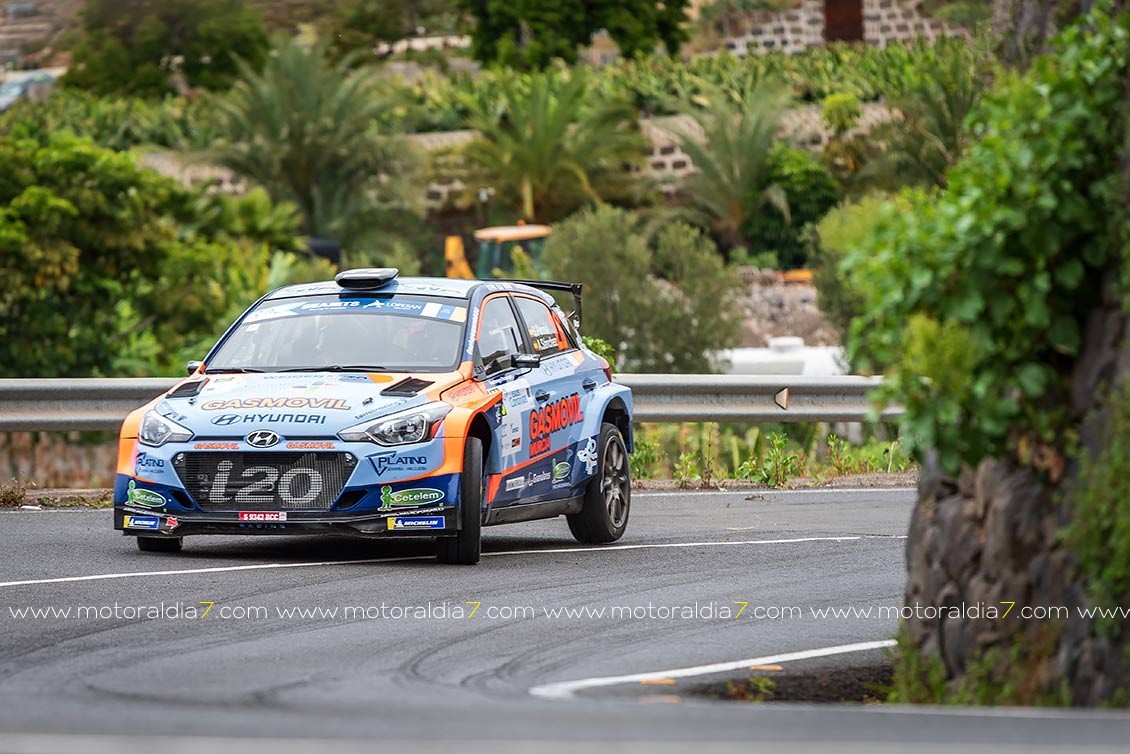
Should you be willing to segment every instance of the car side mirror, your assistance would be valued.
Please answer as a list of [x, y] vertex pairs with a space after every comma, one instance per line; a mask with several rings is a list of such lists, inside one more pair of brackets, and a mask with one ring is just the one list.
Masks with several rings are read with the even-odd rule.
[[191, 376], [196, 373], [203, 364], [203, 362], [198, 360], [188, 361], [186, 366], [187, 374]]
[[525, 369], [530, 369], [539, 367], [541, 362], [541, 356], [538, 354], [530, 354], [523, 353], [513, 355], [511, 363], [514, 368]]

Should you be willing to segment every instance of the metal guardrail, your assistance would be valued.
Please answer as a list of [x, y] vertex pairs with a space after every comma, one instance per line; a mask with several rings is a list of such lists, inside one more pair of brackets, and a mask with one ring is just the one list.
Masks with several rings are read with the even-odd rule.
[[[871, 418], [870, 394], [881, 383], [881, 379], [851, 376], [817, 378], [789, 376], [619, 374], [616, 381], [633, 389], [635, 420], [644, 422], [689, 421], [767, 422], [864, 421]], [[0, 379], [0, 431], [116, 430], [127, 414], [168, 390], [180, 380], [171, 378], [145, 378], [137, 379]], [[881, 415], [888, 420], [902, 413], [898, 407], [889, 407]]]
[[[872, 392], [881, 385], [881, 379], [856, 376], [812, 377], [789, 375], [704, 375], [620, 374], [615, 379], [633, 390], [634, 420], [645, 422], [717, 421], [734, 422], [803, 422], [868, 421], [873, 415]], [[883, 419], [892, 419], [902, 414], [901, 408], [891, 406], [880, 413]]]

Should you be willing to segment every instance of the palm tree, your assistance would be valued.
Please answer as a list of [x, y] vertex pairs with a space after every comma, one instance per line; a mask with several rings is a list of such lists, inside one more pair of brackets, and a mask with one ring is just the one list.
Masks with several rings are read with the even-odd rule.
[[273, 200], [293, 202], [301, 212], [305, 234], [336, 239], [348, 249], [373, 240], [374, 232], [380, 230], [383, 212], [407, 209], [423, 198], [423, 190], [412, 191], [412, 179], [418, 177], [420, 161], [404, 142], [378, 134], [373, 125], [387, 104], [370, 69], [352, 69], [350, 58], [331, 65], [326, 62], [327, 43], [318, 40], [308, 45], [296, 39], [279, 40], [260, 73], [241, 61], [240, 78], [232, 89], [214, 101], [219, 130], [224, 136], [211, 148], [209, 158], [267, 189]]
[[642, 163], [646, 155], [646, 143], [639, 131], [635, 112], [627, 103], [616, 101], [591, 102], [588, 96], [588, 78], [582, 71], [530, 74], [504, 82], [499, 103], [490, 104], [467, 97], [468, 125], [479, 134], [462, 152], [469, 174], [466, 182], [472, 191], [484, 186], [492, 188], [501, 203], [520, 212], [526, 221], [552, 222], [565, 217], [589, 201], [628, 200], [639, 187], [629, 169]]
[[714, 234], [728, 248], [739, 244], [750, 214], [770, 205], [789, 218], [788, 199], [780, 185], [765, 183], [770, 154], [790, 99], [786, 90], [773, 84], [749, 82], [731, 97], [717, 90], [706, 95], [705, 107], [686, 112], [696, 123], [701, 133], [684, 130], [675, 133], [682, 148], [698, 171], [687, 178], [683, 188], [689, 199], [688, 215], [692, 221], [712, 227]]
[[909, 74], [889, 103], [894, 118], [876, 129], [872, 136], [874, 142], [882, 145], [883, 153], [864, 172], [864, 177], [874, 179], [877, 183], [899, 185], [911, 184], [944, 186], [946, 170], [959, 159], [973, 138], [964, 123], [987, 89], [993, 73], [992, 55], [983, 49], [984, 42], [978, 40], [972, 45], [962, 41], [948, 41], [937, 43], [916, 69]]

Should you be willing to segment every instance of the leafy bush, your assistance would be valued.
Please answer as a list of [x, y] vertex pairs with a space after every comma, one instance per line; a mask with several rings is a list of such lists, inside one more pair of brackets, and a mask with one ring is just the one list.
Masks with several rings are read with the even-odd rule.
[[[1124, 604], [1130, 593], [1130, 479], [1125, 472], [1130, 466], [1130, 388], [1123, 386], [1114, 396], [1110, 404], [1110, 416], [1098, 451], [1081, 459], [1079, 475], [1069, 496], [1072, 512], [1071, 522], [1065, 533], [1065, 539], [1071, 548], [1086, 579], [1092, 603], [1101, 606]], [[1100, 630], [1115, 634], [1123, 627], [1123, 621], [1100, 620]]]
[[88, 137], [100, 146], [116, 150], [124, 150], [144, 145], [176, 149], [198, 148], [206, 145], [218, 137], [210, 117], [210, 104], [207, 98], [188, 99], [171, 97], [157, 101], [126, 97], [116, 98], [101, 97], [79, 90], [63, 90], [42, 101], [21, 100], [8, 112], [0, 116], [0, 134], [16, 138], [31, 138], [42, 142], [52, 135], [65, 130], [81, 137]]
[[840, 265], [848, 254], [866, 243], [874, 230], [885, 218], [889, 221], [895, 218], [897, 211], [909, 209], [909, 202], [903, 198], [890, 199], [882, 194], [871, 194], [855, 202], [841, 204], [830, 211], [814, 226], [808, 238], [810, 245], [809, 255], [822, 313], [844, 333], [848, 332], [852, 320], [863, 311], [866, 297]]
[[[808, 152], [779, 145], [771, 151], [761, 187], [778, 186], [787, 198], [789, 212], [787, 217], [775, 206], [767, 205], [759, 213], [749, 212], [743, 230], [746, 239], [754, 250], [774, 250], [782, 267], [804, 267], [808, 261], [808, 251], [804, 231], [807, 225], [817, 221], [840, 200], [839, 185], [825, 167]], [[746, 198], [749, 203], [757, 201], [758, 192]]]
[[183, 76], [186, 86], [221, 88], [229, 84], [236, 71], [236, 60], [241, 59], [256, 67], [264, 58], [268, 45], [262, 17], [240, 0], [162, 0], [156, 3], [145, 0], [85, 0], [82, 16], [83, 38], [74, 52], [74, 64], [63, 78], [65, 85], [104, 94], [160, 95], [174, 91], [173, 74]]
[[971, 121], [977, 140], [947, 175], [947, 189], [935, 199], [918, 198], [894, 222], [879, 227], [869, 242], [849, 256], [845, 266], [866, 298], [866, 313], [853, 324], [851, 349], [856, 359], [890, 365], [884, 397], [904, 403], [904, 433], [920, 447], [937, 448], [940, 462], [950, 471], [988, 456], [1002, 456], [1021, 441], [1063, 449], [1070, 425], [1069, 374], [1081, 348], [1083, 323], [1093, 307], [1107, 267], [1117, 261], [1111, 220], [1122, 208], [1118, 169], [1125, 131], [1123, 101], [1128, 59], [1128, 17], [1111, 20], [1096, 11], [1062, 34], [1054, 54], [1039, 58], [1026, 73], [1003, 76]]
[[[187, 192], [171, 180], [137, 166], [129, 155], [102, 149], [66, 133], [41, 144], [31, 140], [0, 140], [0, 313], [0, 375], [15, 377], [122, 376], [180, 372], [186, 354], [198, 356], [199, 343], [215, 337], [230, 315], [264, 293], [272, 240], [278, 242], [286, 215], [253, 196], [236, 200]], [[282, 252], [298, 246], [294, 227]], [[253, 220], [265, 212], [275, 224]]]
[[854, 94], [848, 93], [831, 94], [822, 101], [822, 117], [834, 136], [841, 136], [856, 127], [862, 114], [860, 102]]
[[552, 278], [581, 281], [585, 286], [585, 331], [610, 343], [617, 350], [617, 368], [638, 371], [710, 371], [708, 353], [732, 344], [737, 337], [738, 319], [736, 296], [741, 285], [734, 274], [725, 268], [712, 242], [698, 230], [680, 222], [662, 228], [651, 250], [639, 230], [637, 217], [624, 210], [602, 206], [576, 214], [557, 226], [547, 242], [543, 258]]

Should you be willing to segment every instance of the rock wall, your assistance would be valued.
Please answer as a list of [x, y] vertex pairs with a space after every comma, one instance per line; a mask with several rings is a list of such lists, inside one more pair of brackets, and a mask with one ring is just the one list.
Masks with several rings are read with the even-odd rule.
[[[1025, 677], [1041, 693], [1056, 694], [1064, 681], [1074, 704], [1093, 706], [1108, 701], [1115, 692], [1130, 683], [1130, 632], [1118, 639], [1099, 635], [1092, 621], [1081, 618], [1077, 610], [1090, 604], [1070, 551], [1060, 540], [1060, 531], [1070, 519], [1069, 489], [1077, 468], [1069, 462], [1062, 484], [1053, 484], [1039, 471], [988, 458], [956, 479], [942, 474], [928, 458], [922, 472], [906, 550], [908, 573], [904, 607], [924, 614], [905, 621], [906, 635], [920, 652], [943, 663], [949, 681], [957, 683], [990, 648], [1027, 647]], [[1130, 324], [1108, 288], [1104, 307], [1095, 311], [1088, 322], [1084, 348], [1072, 375], [1072, 410], [1080, 423], [1082, 448], [1092, 455], [1103, 446], [1110, 389], [1130, 379]], [[1008, 602], [1015, 602], [1014, 611], [1024, 607], [1066, 607], [1066, 619], [1026, 619], [1015, 613], [997, 621], [982, 617], [927, 617], [925, 608], [993, 607], [1003, 614]], [[1007, 652], [999, 654], [993, 677], [1004, 678], [1009, 670]]]
[[[725, 48], [738, 55], [757, 54], [774, 51], [799, 52], [808, 47], [823, 46], [825, 29], [824, 0], [802, 0], [792, 8], [781, 12], [755, 11], [750, 13], [745, 34], [724, 41]], [[893, 43], [905, 43], [921, 38], [932, 41], [940, 37], [969, 37], [968, 32], [962, 28], [927, 16], [920, 11], [921, 2], [916, 0], [862, 0], [863, 28], [863, 42], [870, 45], [883, 46]]]

